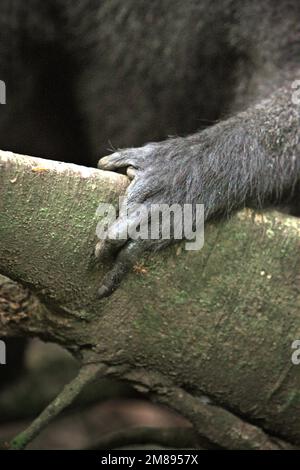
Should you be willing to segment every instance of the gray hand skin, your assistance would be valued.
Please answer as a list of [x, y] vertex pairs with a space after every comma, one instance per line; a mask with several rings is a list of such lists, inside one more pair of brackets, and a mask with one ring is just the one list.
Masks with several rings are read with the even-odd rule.
[[[7, 104], [0, 107], [0, 148], [22, 153], [95, 165], [100, 156], [107, 154], [108, 146], [120, 150], [99, 160], [100, 169], [127, 172], [132, 180], [128, 190], [129, 206], [133, 207], [135, 203], [205, 204], [205, 220], [227, 216], [243, 206], [265, 207], [271, 204], [289, 205], [296, 215], [300, 207], [300, 193], [299, 104], [292, 98], [294, 81], [300, 79], [300, 0], [253, 0], [248, 2], [239, 0], [125, 0], [51, 0], [0, 0], [0, 79], [7, 83]], [[107, 241], [96, 248], [98, 257], [110, 253], [115, 263], [102, 282], [98, 297], [108, 296], [118, 287], [126, 272], [145, 253], [161, 249], [175, 240], [130, 240], [120, 243]], [[122, 226], [123, 220], [118, 220], [112, 230]]]
[[[141, 148], [122, 150], [100, 159], [98, 166], [103, 170], [117, 171], [129, 168], [135, 174], [127, 192], [128, 206], [141, 203], [152, 204], [162, 203], [167, 204], [203, 203], [205, 210], [205, 220], [231, 213], [244, 206], [261, 207], [281, 201], [285, 198], [299, 197], [300, 163], [300, 108], [292, 104], [292, 83], [288, 82], [268, 98], [231, 118], [223, 121], [208, 129], [185, 138], [174, 138], [158, 144], [149, 144]], [[169, 243], [165, 240], [134, 240], [105, 241], [99, 255], [105, 250], [117, 253], [113, 269], [105, 277], [99, 292], [99, 298], [108, 296], [118, 287], [124, 275], [144, 252], [163, 248]], [[118, 219], [111, 227], [113, 231], [121, 231], [126, 221]]]

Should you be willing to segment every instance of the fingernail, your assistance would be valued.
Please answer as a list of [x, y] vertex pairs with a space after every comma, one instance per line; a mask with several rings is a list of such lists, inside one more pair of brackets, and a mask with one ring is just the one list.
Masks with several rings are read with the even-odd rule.
[[108, 288], [107, 287], [103, 285], [101, 288], [100, 287], [97, 293], [97, 296], [99, 299], [109, 296], [110, 292]]
[[136, 177], [136, 172], [135, 168], [131, 167], [128, 167], [126, 172], [128, 177], [131, 179], [134, 179], [135, 175]]
[[104, 241], [102, 240], [96, 244], [95, 251], [95, 256], [96, 258], [100, 258], [101, 255], [104, 250]]
[[107, 163], [109, 156], [104, 156], [103, 158], [102, 156], [98, 162], [98, 166], [103, 166], [104, 164], [104, 167]]

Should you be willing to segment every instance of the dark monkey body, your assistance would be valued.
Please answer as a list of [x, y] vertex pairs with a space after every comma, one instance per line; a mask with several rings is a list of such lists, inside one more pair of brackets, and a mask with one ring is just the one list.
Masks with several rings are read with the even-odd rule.
[[[44, 2], [40, 0], [0, 0], [0, 78], [7, 82], [7, 104], [0, 109], [0, 147], [20, 152], [93, 164], [99, 156], [107, 154], [110, 146], [129, 149], [116, 152], [100, 161], [100, 168], [115, 170], [128, 167], [136, 169], [136, 176], [128, 189], [128, 203], [204, 203], [206, 219], [216, 217], [247, 205], [260, 207], [271, 203], [286, 202], [295, 207], [299, 204], [300, 162], [300, 100], [295, 99], [295, 81], [300, 79], [300, 0], [219, 0], [59, 0]], [[109, 295], [117, 286], [130, 265], [145, 251], [166, 246], [166, 240], [130, 240], [122, 245], [108, 241], [105, 247], [118, 251], [114, 267], [104, 280], [100, 295]], [[147, 142], [157, 142], [138, 149]]]

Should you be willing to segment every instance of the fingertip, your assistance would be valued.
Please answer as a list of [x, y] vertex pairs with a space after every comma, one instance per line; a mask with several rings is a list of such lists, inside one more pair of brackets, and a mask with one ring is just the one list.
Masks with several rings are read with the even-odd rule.
[[107, 166], [108, 162], [108, 158], [110, 157], [106, 156], [104, 157], [103, 157], [99, 160], [97, 165], [99, 169], [103, 169]]
[[96, 258], [100, 258], [104, 250], [104, 240], [100, 240], [102, 241], [99, 241], [96, 245], [94, 253]]
[[100, 299], [107, 297], [111, 294], [111, 292], [109, 288], [106, 286], [105, 285], [101, 286], [98, 290], [97, 294], [97, 298]]
[[108, 169], [112, 167], [113, 163], [113, 157], [116, 158], [120, 157], [118, 152], [115, 152], [115, 153], [101, 157], [98, 162], [98, 168], [101, 169]]
[[126, 173], [129, 179], [132, 180], [136, 177], [136, 169], [134, 167], [130, 166], [129, 166], [126, 171]]

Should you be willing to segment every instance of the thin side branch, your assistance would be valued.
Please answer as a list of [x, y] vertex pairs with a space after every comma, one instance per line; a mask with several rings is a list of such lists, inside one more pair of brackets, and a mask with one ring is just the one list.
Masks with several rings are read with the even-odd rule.
[[81, 368], [76, 378], [63, 388], [62, 392], [48, 405], [45, 409], [32, 423], [28, 428], [19, 434], [9, 443], [8, 448], [14, 450], [24, 449], [46, 426], [68, 406], [73, 403], [73, 402], [86, 385], [96, 379], [103, 367], [102, 365], [89, 364]]

